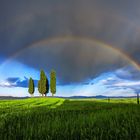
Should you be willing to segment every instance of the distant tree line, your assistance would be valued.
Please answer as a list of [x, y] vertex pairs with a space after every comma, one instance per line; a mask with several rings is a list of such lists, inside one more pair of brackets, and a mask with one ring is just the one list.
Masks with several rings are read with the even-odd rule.
[[[53, 70], [51, 70], [50, 77], [50, 84], [49, 81], [44, 71], [42, 69], [40, 72], [40, 80], [38, 82], [38, 89], [39, 93], [43, 96], [45, 95], [45, 96], [49, 93], [49, 89], [52, 94], [53, 97], [55, 93], [56, 95], [56, 72]], [[34, 81], [30, 76], [28, 88], [28, 91], [32, 97], [34, 94], [35, 88]]]

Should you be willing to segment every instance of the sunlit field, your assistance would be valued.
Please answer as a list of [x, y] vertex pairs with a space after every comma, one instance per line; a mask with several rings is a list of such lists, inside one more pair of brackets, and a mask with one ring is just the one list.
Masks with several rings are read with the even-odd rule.
[[107, 103], [105, 102], [114, 103], [132, 103], [136, 104], [137, 103], [137, 99], [135, 98], [111, 98], [107, 99], [109, 98], [102, 99], [98, 98], [100, 99], [92, 98], [85, 98], [83, 99], [70, 99], [70, 101], [91, 101], [98, 102], [102, 102]]
[[68, 100], [59, 98], [51, 98], [45, 97], [43, 98], [34, 98], [15, 100], [0, 100], [0, 140], [8, 140], [6, 139], [13, 140], [28, 140], [33, 139], [42, 140], [46, 139], [47, 140], [108, 140], [140, 140], [140, 106], [136, 104], [136, 99], [110, 99], [110, 101], [107, 99], [72, 99]]

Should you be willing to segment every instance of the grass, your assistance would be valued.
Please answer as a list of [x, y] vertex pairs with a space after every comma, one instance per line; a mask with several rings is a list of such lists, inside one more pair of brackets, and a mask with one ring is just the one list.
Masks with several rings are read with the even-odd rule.
[[28, 140], [32, 139], [43, 140], [88, 140], [140, 140], [140, 106], [135, 103], [137, 99], [111, 99], [111, 102], [108, 103], [107, 100], [97, 100], [93, 99], [77, 100], [66, 100], [58, 98], [31, 98], [33, 99], [15, 100], [0, 100], [0, 140], [14, 140], [19, 139]]

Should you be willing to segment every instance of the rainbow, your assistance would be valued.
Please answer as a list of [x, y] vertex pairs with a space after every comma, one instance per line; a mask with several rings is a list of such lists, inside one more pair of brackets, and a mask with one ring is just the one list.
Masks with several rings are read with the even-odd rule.
[[129, 62], [136, 68], [139, 70], [140, 70], [140, 66], [137, 62], [136, 63], [134, 59], [133, 61], [133, 58], [128, 55], [121, 50], [110, 45], [104, 43], [95, 39], [91, 38], [76, 36], [64, 36], [60, 37], [54, 37], [41, 40], [37, 41], [34, 42], [24, 47], [15, 53], [11, 55], [8, 59], [1, 64], [1, 66], [5, 65], [6, 64], [21, 54], [27, 49], [31, 48], [38, 47], [41, 45], [48, 45], [52, 43], [62, 43], [70, 41], [79, 41], [79, 42], [83, 41], [87, 43], [89, 43], [95, 45], [95, 43], [101, 46], [102, 47], [108, 48], [117, 53]]

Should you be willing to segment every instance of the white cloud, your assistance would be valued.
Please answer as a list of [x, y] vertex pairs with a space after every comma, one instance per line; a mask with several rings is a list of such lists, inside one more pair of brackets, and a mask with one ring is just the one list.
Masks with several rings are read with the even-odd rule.
[[4, 81], [0, 82], [0, 87], [11, 87], [15, 85], [16, 84], [11, 83], [7, 81]]
[[114, 84], [114, 86], [124, 86], [126, 87], [129, 86], [127, 87], [132, 86], [140, 86], [140, 81], [125, 81], [118, 83]]

